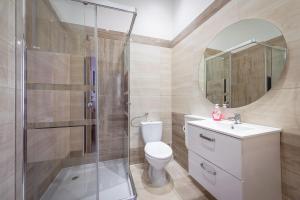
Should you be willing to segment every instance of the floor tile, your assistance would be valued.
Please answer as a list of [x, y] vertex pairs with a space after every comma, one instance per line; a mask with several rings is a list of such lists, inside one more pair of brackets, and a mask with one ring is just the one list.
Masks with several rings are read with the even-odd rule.
[[166, 168], [168, 174], [171, 181], [166, 185], [159, 188], [155, 187], [151, 187], [151, 185], [148, 180], [147, 175], [147, 164], [137, 164], [130, 167], [133, 178], [137, 192], [138, 196], [138, 200], [209, 200], [214, 199], [203, 192], [201, 190], [195, 183], [188, 175], [187, 171], [183, 168], [173, 159]]

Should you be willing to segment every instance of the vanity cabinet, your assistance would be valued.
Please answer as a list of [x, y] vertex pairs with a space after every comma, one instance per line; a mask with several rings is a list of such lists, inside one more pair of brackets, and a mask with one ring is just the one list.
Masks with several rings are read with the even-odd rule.
[[199, 126], [195, 123], [188, 123], [188, 146], [189, 174], [213, 195], [220, 200], [282, 200], [281, 187], [280, 149], [280, 131], [273, 131], [268, 133], [254, 134], [255, 135], [248, 134], [244, 137], [240, 135], [236, 136], [234, 135], [207, 129], [207, 128]]

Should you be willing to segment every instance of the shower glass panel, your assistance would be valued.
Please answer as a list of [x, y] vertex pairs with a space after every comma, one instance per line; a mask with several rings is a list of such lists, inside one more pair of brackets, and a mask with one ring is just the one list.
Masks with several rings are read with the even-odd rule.
[[109, 3], [105, 6], [78, 0], [26, 0], [26, 81], [25, 122], [26, 126], [25, 137], [25, 188], [26, 200], [46, 200], [103, 199], [108, 200], [135, 199], [135, 192], [129, 169], [128, 131], [129, 79], [129, 38], [136, 14], [134, 9], [129, 11], [123, 6], [114, 9], [115, 4]]
[[[97, 199], [98, 195], [97, 179], [98, 167], [98, 156], [95, 123], [95, 74], [97, 45], [93, 44], [95, 35], [96, 5], [84, 4], [68, 0], [27, 0], [26, 8], [27, 12], [26, 40], [27, 44], [27, 78], [26, 82], [27, 92], [27, 133], [26, 150], [27, 154], [26, 163], [26, 200], [85, 199]], [[67, 16], [61, 14], [69, 12]], [[95, 23], [89, 25], [91, 21]], [[78, 23], [69, 23], [74, 21]]]
[[[129, 65], [128, 61], [129, 57], [128, 50], [128, 33], [131, 26], [133, 14], [126, 12], [121, 12], [108, 8], [102, 7], [98, 7], [98, 26], [99, 38], [98, 42], [99, 52], [99, 84], [100, 88], [99, 95], [100, 115], [99, 117], [101, 121], [99, 139], [99, 156], [100, 160], [99, 173], [99, 181], [100, 199], [127, 199], [134, 194], [130, 188], [128, 157], [129, 156], [128, 147], [129, 138], [128, 137], [128, 87], [128, 71]], [[118, 191], [116, 194], [111, 191]]]

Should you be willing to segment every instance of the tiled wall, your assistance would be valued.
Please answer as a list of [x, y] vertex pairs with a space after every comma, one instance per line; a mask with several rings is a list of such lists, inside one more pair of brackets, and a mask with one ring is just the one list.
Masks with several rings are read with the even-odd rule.
[[[75, 55], [89, 55], [89, 45], [86, 40], [88, 35], [86, 34], [93, 35], [93, 29], [89, 27], [78, 26], [73, 24], [63, 23], [59, 18], [48, 0], [26, 0], [26, 44], [29, 49], [36, 49], [45, 51], [49, 52], [62, 53], [67, 53]], [[84, 9], [84, 5], [82, 4], [82, 5]]]
[[125, 106], [127, 106], [127, 96], [123, 94], [126, 92], [125, 85], [124, 56], [123, 52], [124, 48], [124, 41], [111, 39], [101, 38], [99, 41], [99, 51], [100, 53], [99, 58], [100, 94], [99, 98], [101, 126], [99, 137], [100, 161], [107, 160], [127, 157], [128, 153], [128, 148], [127, 144], [128, 140], [128, 135], [127, 130], [128, 120], [125, 111]]
[[[78, 99], [75, 91], [66, 90], [62, 87], [59, 89], [54, 87], [55, 84], [69, 85], [75, 79], [71, 72], [75, 72], [77, 69], [76, 60], [70, 55], [68, 46], [72, 37], [68, 34], [68, 30], [60, 24], [58, 19], [47, 0], [34, 1], [28, 0], [26, 3], [26, 42], [29, 49], [27, 55], [27, 82], [31, 84], [36, 84], [36, 88], [28, 88], [27, 93], [27, 117], [28, 123], [36, 125], [43, 122], [47, 125], [71, 120], [71, 113], [74, 119], [74, 112], [80, 107], [76, 104]], [[39, 199], [43, 193], [62, 167], [64, 159], [69, 155], [71, 150], [78, 150], [77, 137], [73, 137], [72, 132], [78, 133], [77, 128], [67, 128], [37, 129], [29, 129], [27, 132], [27, 173], [26, 194], [28, 199]], [[49, 89], [45, 89], [45, 85], [49, 85]], [[78, 44], [74, 41], [73, 44]]]
[[185, 123], [184, 120], [184, 114], [182, 113], [176, 113], [172, 112], [172, 147], [174, 159], [185, 169], [188, 170], [188, 151], [185, 144], [185, 136], [183, 131], [183, 127]]
[[[244, 0], [231, 0], [229, 3], [186, 38], [173, 48], [172, 59], [172, 108], [173, 116], [188, 114], [196, 114], [205, 116], [209, 116], [214, 105], [204, 98], [204, 94], [198, 89], [198, 68], [202, 54], [210, 41], [212, 41], [216, 34], [229, 25], [246, 18], [261, 18], [271, 22], [281, 30], [286, 40], [288, 48], [288, 61], [283, 75], [278, 84], [269, 92], [257, 101], [247, 106], [232, 111], [241, 113], [242, 117], [242, 121], [283, 128], [281, 139], [282, 179], [282, 183], [284, 199], [290, 199], [295, 200], [300, 198], [300, 130], [299, 126], [300, 118], [299, 102], [300, 90], [300, 77], [299, 79], [300, 70], [299, 66], [300, 60], [300, 25], [298, 22], [300, 19], [300, 2], [292, 0], [263, 0], [265, 1], [255, 0], [250, 1]], [[173, 131], [173, 138], [178, 135], [178, 131]]]
[[[70, 92], [70, 119], [71, 121], [82, 120], [84, 119], [84, 113], [85, 109], [84, 104], [84, 92], [82, 91], [78, 91], [74, 90]], [[79, 85], [84, 85], [84, 57], [80, 55], [71, 55], [70, 60], [70, 84]], [[73, 127], [72, 129], [71, 127], [70, 139], [69, 137], [70, 143], [70, 152], [82, 152], [84, 147], [83, 144], [84, 144], [83, 139], [84, 141], [83, 133], [84, 135], [84, 127]]]
[[[172, 142], [171, 133], [172, 129], [171, 124], [171, 48], [166, 48], [136, 43], [131, 43], [130, 56], [130, 96], [131, 100], [130, 115], [131, 119], [137, 116], [142, 115], [147, 112], [149, 113], [148, 120], [161, 120], [163, 123], [163, 141], [169, 144]], [[144, 143], [139, 128], [131, 126], [130, 139], [131, 159], [132, 163], [142, 162], [144, 154], [143, 151]], [[139, 124], [139, 118], [132, 123]]]
[[0, 25], [1, 29], [0, 34], [0, 153], [0, 191], [0, 198], [4, 200], [10, 200], [15, 198], [15, 150], [15, 77], [15, 0], [2, 0], [0, 3]]
[[[26, 194], [28, 199], [39, 199], [43, 193], [62, 167], [62, 162], [70, 154], [70, 128], [55, 128], [51, 129], [29, 129], [27, 132], [27, 167]], [[70, 91], [58, 90], [30, 89], [27, 90], [27, 117], [28, 123], [35, 124], [43, 122], [51, 122], [70, 121]], [[27, 55], [27, 79], [28, 83], [45, 84], [70, 84], [70, 55], [66, 54], [46, 52], [42, 51], [28, 50]]]

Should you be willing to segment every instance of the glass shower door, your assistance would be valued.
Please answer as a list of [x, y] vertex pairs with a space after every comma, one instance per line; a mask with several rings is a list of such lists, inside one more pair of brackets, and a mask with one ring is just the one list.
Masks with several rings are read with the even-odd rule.
[[26, 93], [27, 97], [26, 111], [27, 115], [26, 144], [26, 178], [25, 191], [27, 200], [51, 200], [98, 199], [98, 166], [99, 156], [96, 126], [96, 88], [97, 48], [95, 27], [96, 21], [96, 5], [84, 4], [68, 0], [27, 0], [26, 10], [27, 14], [26, 18], [27, 65]]
[[121, 11], [117, 9], [104, 7], [98, 7], [98, 34], [99, 41], [98, 45], [99, 49], [99, 94], [100, 116], [99, 153], [100, 158], [99, 171], [99, 195], [100, 199], [109, 199], [113, 200], [126, 199], [132, 199], [134, 196], [131, 185], [129, 167], [129, 152], [128, 148], [129, 140], [128, 123], [129, 89], [128, 85], [129, 81], [129, 33], [134, 13]]

